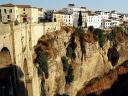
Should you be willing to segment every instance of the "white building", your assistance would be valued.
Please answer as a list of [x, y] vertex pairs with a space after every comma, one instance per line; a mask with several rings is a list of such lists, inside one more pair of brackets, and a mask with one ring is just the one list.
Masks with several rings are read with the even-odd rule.
[[127, 22], [128, 20], [128, 14], [120, 14], [119, 19], [123, 22]]
[[110, 20], [103, 20], [102, 23], [102, 28], [109, 29], [115, 26], [119, 26], [120, 25], [120, 21], [118, 20], [114, 20], [108, 19]]
[[119, 17], [118, 13], [115, 11], [107, 12], [99, 11], [95, 11], [95, 14], [91, 15], [88, 16], [87, 23], [87, 27], [92, 26], [95, 28], [110, 28], [114, 26], [118, 26], [120, 24]]
[[109, 16], [110, 18], [119, 19], [119, 17], [118, 13], [114, 10], [115, 11], [111, 11]]
[[109, 17], [109, 12], [97, 11], [95, 13], [88, 16], [87, 21], [87, 27], [92, 26], [95, 28], [101, 28], [101, 24], [103, 20], [107, 20]]
[[87, 16], [88, 18], [88, 13], [86, 7], [77, 7], [73, 4], [69, 4], [67, 8], [63, 8], [62, 11], [69, 14], [72, 14], [73, 18], [73, 26], [77, 27], [78, 23], [79, 14], [80, 10], [82, 14], [82, 20], [83, 24], [82, 25], [84, 28], [86, 26]]
[[101, 26], [101, 20], [102, 20], [100, 16], [96, 15], [90, 15], [89, 17], [88, 15], [87, 22], [87, 27], [92, 26], [95, 28], [100, 28]]
[[64, 25], [69, 26], [73, 26], [73, 15], [71, 14], [63, 14], [63, 21]]

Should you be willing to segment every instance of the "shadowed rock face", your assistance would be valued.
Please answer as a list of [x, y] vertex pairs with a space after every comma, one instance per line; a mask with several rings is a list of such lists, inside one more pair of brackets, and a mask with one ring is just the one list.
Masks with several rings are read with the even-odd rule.
[[[100, 94], [100, 96], [128, 96], [128, 72], [127, 74], [121, 75], [119, 76], [117, 81], [113, 84], [111, 88], [107, 90]], [[96, 96], [97, 96], [97, 95], [96, 94]]]
[[96, 78], [92, 80], [86, 85], [85, 86], [84, 88], [77, 93], [77, 96], [128, 96], [128, 92], [127, 94], [128, 90], [128, 61], [125, 61], [123, 64], [114, 70], [112, 71], [100, 78]]

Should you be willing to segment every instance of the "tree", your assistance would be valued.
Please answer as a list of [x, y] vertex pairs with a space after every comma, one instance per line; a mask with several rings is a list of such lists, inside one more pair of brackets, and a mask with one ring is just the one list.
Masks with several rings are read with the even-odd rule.
[[118, 63], [119, 57], [119, 52], [117, 50], [115, 45], [113, 45], [111, 49], [110, 47], [108, 50], [107, 56], [109, 61], [111, 62], [112, 66], [114, 66]]
[[94, 27], [93, 26], [89, 26], [88, 31], [92, 33], [93, 33], [94, 29]]
[[82, 15], [81, 11], [79, 11], [79, 15], [78, 22], [78, 27], [82, 27]]
[[94, 39], [98, 41], [100, 47], [102, 48], [105, 42], [105, 37], [102, 30], [97, 28], [97, 29], [94, 30], [93, 35], [94, 35]]
[[76, 27], [75, 34], [75, 35], [79, 37], [84, 36], [84, 32], [83, 28], [79, 28], [81, 27], [77, 28]]

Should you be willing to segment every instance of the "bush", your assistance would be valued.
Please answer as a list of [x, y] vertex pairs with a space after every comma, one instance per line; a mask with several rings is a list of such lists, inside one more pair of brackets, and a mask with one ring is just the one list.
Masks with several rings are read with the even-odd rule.
[[99, 38], [98, 42], [100, 47], [103, 48], [105, 41], [105, 36], [103, 35]]
[[127, 36], [128, 38], [128, 27], [126, 27], [125, 29], [124, 27], [124, 32], [125, 36]]
[[67, 84], [71, 83], [74, 79], [74, 75], [68, 75], [64, 78], [66, 78], [66, 84]]
[[108, 51], [107, 55], [108, 59], [114, 67], [118, 62], [119, 58], [119, 54], [115, 46], [113, 46], [113, 47], [108, 49]]
[[71, 83], [74, 79], [73, 70], [72, 66], [70, 65], [69, 67], [67, 76], [65, 77], [66, 81], [67, 84]]
[[71, 58], [74, 59], [76, 58], [75, 50], [77, 46], [76, 42], [75, 41], [75, 36], [74, 32], [71, 36], [69, 45], [68, 46], [66, 49], [66, 56]]
[[69, 45], [66, 49], [66, 56], [68, 57], [72, 57], [73, 51], [73, 50]]
[[66, 72], [67, 72], [67, 76], [65, 76], [66, 83], [68, 84], [74, 80], [73, 69], [71, 65], [69, 65], [68, 60], [64, 55], [62, 58], [61, 56], [61, 60], [63, 64], [63, 71]]
[[89, 26], [88, 31], [92, 33], [93, 33], [94, 29], [94, 27], [93, 26]]
[[85, 36], [84, 35], [84, 30], [80, 27], [79, 27], [75, 29], [75, 35], [79, 37]]
[[63, 65], [63, 70], [64, 72], [68, 72], [69, 67], [68, 60], [64, 55], [62, 58], [61, 56], [61, 60]]
[[105, 41], [105, 37], [102, 30], [97, 28], [98, 29], [95, 29], [93, 33], [94, 37], [95, 40], [98, 41], [100, 47], [102, 48], [104, 45]]
[[47, 60], [48, 60], [46, 55], [45, 55], [43, 50], [39, 47], [35, 49], [35, 51], [37, 55], [36, 60], [35, 58], [35, 63], [39, 64], [38, 70], [38, 74], [41, 75], [43, 71], [45, 73], [45, 77], [48, 78], [48, 64]]

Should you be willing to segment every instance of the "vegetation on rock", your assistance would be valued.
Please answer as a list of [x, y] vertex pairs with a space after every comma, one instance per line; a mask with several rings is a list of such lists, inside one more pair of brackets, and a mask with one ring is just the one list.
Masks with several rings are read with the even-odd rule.
[[108, 49], [108, 54], [107, 52], [108, 59], [111, 63], [114, 67], [118, 62], [119, 58], [119, 54], [116, 48], [116, 46], [112, 46], [114, 47]]
[[103, 48], [105, 41], [105, 37], [102, 30], [97, 28], [95, 30], [94, 28], [93, 34], [96, 41], [98, 41], [100, 47]]
[[66, 78], [65, 76], [66, 82], [68, 84], [69, 84], [74, 80], [73, 69], [71, 65], [70, 64], [68, 71]]
[[94, 27], [93, 26], [89, 26], [88, 31], [92, 33], [93, 33], [94, 29]]
[[64, 72], [68, 72], [69, 68], [69, 65], [68, 60], [64, 55], [62, 58], [61, 56], [61, 60], [63, 65], [63, 70]]
[[35, 60], [35, 63], [39, 65], [38, 70], [39, 75], [40, 75], [44, 72], [45, 73], [45, 77], [48, 78], [48, 64], [47, 60], [48, 60], [46, 55], [45, 55], [43, 50], [39, 47], [35, 49], [35, 52], [37, 56]]
[[68, 45], [66, 49], [67, 51], [66, 52], [66, 56], [71, 58], [71, 60], [75, 60], [76, 57], [75, 50], [77, 46], [76, 42], [75, 41], [75, 34], [73, 34], [75, 33], [71, 34], [71, 37]]

